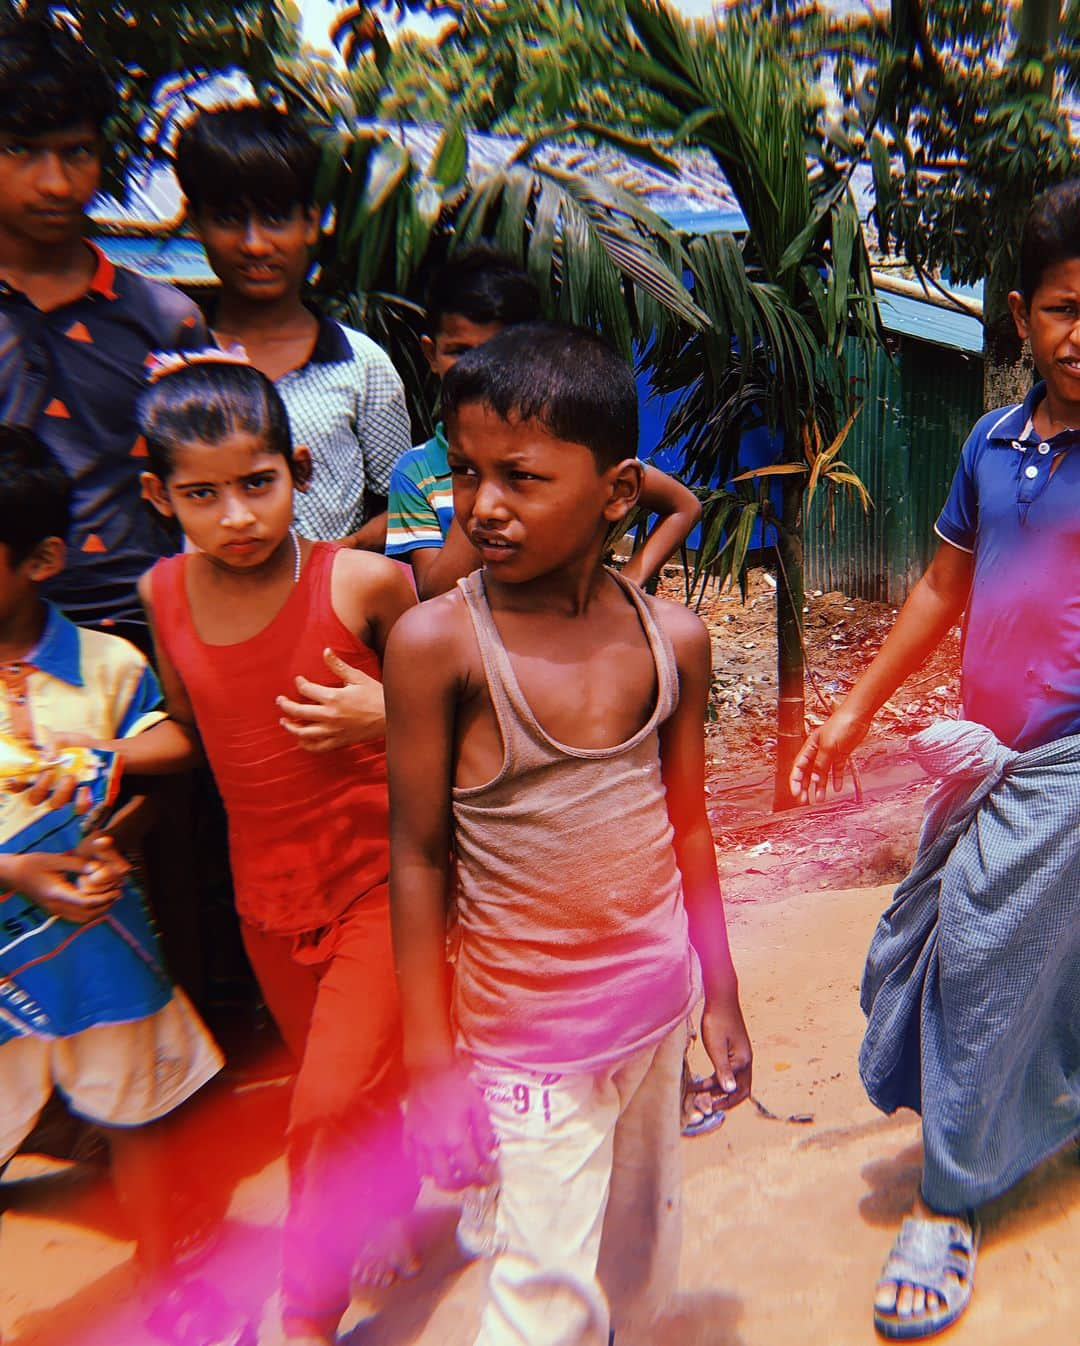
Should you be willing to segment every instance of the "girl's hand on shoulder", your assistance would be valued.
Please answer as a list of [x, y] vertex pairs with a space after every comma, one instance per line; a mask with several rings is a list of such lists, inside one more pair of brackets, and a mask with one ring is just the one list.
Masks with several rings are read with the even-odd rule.
[[283, 696], [277, 697], [277, 705], [282, 714], [280, 723], [306, 751], [319, 753], [379, 740], [385, 736], [386, 717], [382, 683], [362, 671], [351, 667], [328, 648], [322, 654], [330, 673], [342, 681], [340, 687], [317, 683], [301, 676], [296, 678], [297, 691], [307, 700], [299, 701]]
[[750, 1096], [752, 1076], [752, 1048], [737, 995], [733, 994], [719, 1001], [706, 1000], [701, 1022], [701, 1035], [703, 1044], [714, 1067], [714, 1076], [708, 1083], [709, 1092], [716, 1094], [720, 1107], [729, 1111]]
[[490, 1181], [497, 1152], [497, 1143], [483, 1098], [462, 1067], [429, 1072], [415, 1079], [409, 1090], [405, 1122], [406, 1140], [415, 1157], [420, 1172], [431, 1177], [440, 1188], [453, 1191]]

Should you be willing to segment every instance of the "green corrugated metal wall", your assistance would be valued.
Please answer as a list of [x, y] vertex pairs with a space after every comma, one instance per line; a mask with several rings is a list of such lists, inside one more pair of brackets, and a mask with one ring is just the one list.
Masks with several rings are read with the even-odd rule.
[[807, 589], [836, 590], [866, 599], [901, 604], [929, 561], [937, 542], [932, 528], [946, 496], [964, 439], [982, 410], [982, 367], [980, 358], [905, 338], [892, 356], [878, 350], [865, 388], [863, 406], [841, 454], [866, 485], [875, 507], [865, 516], [856, 499], [837, 497], [835, 533], [827, 527], [823, 494], [815, 499], [808, 518], [805, 540]]

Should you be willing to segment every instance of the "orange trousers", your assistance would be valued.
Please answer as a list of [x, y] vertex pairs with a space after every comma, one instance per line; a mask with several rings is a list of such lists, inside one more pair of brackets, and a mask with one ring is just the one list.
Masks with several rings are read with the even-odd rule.
[[417, 1197], [417, 1178], [402, 1149], [401, 1104], [404, 1088], [400, 1009], [393, 963], [387, 888], [383, 885], [364, 894], [330, 926], [297, 935], [272, 934], [243, 923], [244, 943], [265, 1001], [299, 1067], [290, 1109], [287, 1137], [289, 1196], [283, 1243], [283, 1318], [286, 1335], [301, 1336], [314, 1331], [330, 1335], [349, 1303], [352, 1268], [364, 1249], [378, 1245], [385, 1222], [408, 1212]]

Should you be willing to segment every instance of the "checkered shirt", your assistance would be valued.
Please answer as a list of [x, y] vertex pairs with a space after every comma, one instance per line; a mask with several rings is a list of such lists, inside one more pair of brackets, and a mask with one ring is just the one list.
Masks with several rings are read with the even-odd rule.
[[296, 527], [307, 537], [333, 541], [355, 532], [363, 522], [365, 492], [387, 496], [391, 472], [399, 457], [411, 446], [411, 427], [402, 383], [387, 354], [368, 337], [319, 314], [319, 332], [312, 355], [305, 365], [282, 376], [276, 384], [287, 408], [294, 444], [307, 446], [313, 458], [313, 476], [308, 492], [295, 494]]

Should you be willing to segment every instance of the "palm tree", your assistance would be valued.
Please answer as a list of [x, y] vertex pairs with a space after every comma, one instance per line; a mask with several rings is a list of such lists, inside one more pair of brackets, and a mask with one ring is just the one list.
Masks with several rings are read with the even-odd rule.
[[851, 106], [851, 133], [866, 139], [875, 171], [876, 209], [881, 247], [894, 245], [921, 277], [941, 273], [957, 284], [983, 283], [984, 403], [987, 410], [1022, 398], [1031, 384], [1033, 367], [1016, 334], [1006, 298], [1017, 283], [1021, 229], [1033, 197], [1075, 173], [1076, 144], [1067, 105], [1080, 83], [1080, 7], [1057, 0], [1020, 0], [1014, 5], [972, 4], [966, 0], [895, 0], [887, 13], [863, 13], [851, 19], [844, 39], [851, 54], [842, 86]]
[[628, 358], [652, 334], [696, 330], [707, 319], [688, 293], [682, 278], [687, 259], [680, 237], [617, 174], [602, 176], [543, 157], [550, 140], [586, 129], [595, 141], [606, 141], [666, 167], [674, 167], [645, 142], [596, 125], [572, 122], [521, 143], [500, 167], [471, 168], [466, 130], [454, 120], [441, 128], [433, 145], [429, 134], [356, 118], [356, 86], [323, 81], [313, 86], [303, 60], [279, 60], [275, 80], [285, 99], [303, 108], [323, 137], [324, 150], [318, 197], [328, 223], [319, 245], [313, 287], [326, 306], [365, 329], [390, 352], [405, 380], [416, 430], [430, 427], [434, 395], [419, 348], [422, 291], [428, 274], [452, 251], [480, 238], [493, 240], [535, 278], [551, 316], [600, 330]]
[[[625, 0], [636, 43], [626, 68], [655, 97], [650, 113], [673, 142], [705, 149], [722, 169], [739, 202], [748, 230], [740, 240], [721, 234], [694, 238], [688, 247], [695, 299], [712, 321], [673, 344], [658, 339], [651, 352], [657, 388], [680, 396], [667, 428], [671, 440], [685, 439], [688, 476], [707, 491], [701, 567], [719, 558], [723, 574], [739, 574], [756, 521], [765, 526], [777, 560], [778, 738], [774, 807], [791, 805], [786, 777], [804, 736], [803, 579], [803, 527], [808, 499], [817, 488], [855, 491], [868, 507], [866, 490], [838, 455], [859, 403], [847, 359], [852, 339], [867, 358], [878, 334], [870, 265], [846, 170], [835, 162], [816, 130], [820, 96], [791, 63], [779, 59], [766, 33], [746, 12], [732, 11], [719, 30], [685, 23], [659, 0]], [[778, 463], [747, 472], [739, 456], [743, 434], [759, 424], [775, 429], [782, 445]], [[779, 502], [766, 489], [772, 479], [778, 484]]]

